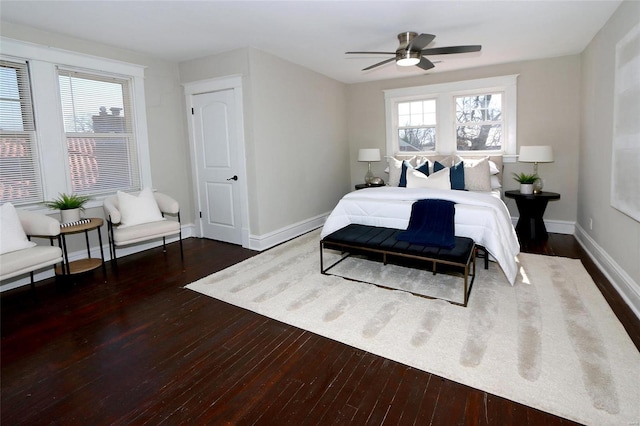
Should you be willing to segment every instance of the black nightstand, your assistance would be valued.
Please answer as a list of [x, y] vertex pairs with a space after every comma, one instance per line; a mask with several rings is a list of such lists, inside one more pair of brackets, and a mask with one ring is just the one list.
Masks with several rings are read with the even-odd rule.
[[521, 240], [529, 241], [532, 240], [547, 240], [548, 234], [543, 219], [543, 217], [548, 201], [560, 199], [560, 194], [552, 192], [543, 192], [532, 194], [523, 194], [517, 190], [505, 191], [506, 197], [515, 199], [520, 216], [516, 228], [516, 232]]
[[374, 187], [378, 187], [385, 186], [385, 184], [356, 184], [355, 187], [356, 191], [357, 190]]

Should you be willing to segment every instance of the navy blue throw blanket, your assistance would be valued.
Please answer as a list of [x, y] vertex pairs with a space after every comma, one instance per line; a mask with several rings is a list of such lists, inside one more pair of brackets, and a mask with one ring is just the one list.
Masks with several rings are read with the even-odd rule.
[[397, 239], [415, 244], [425, 245], [446, 248], [453, 248], [455, 245], [455, 228], [454, 217], [455, 211], [454, 207], [455, 203], [450, 201], [437, 199], [423, 199], [413, 203], [409, 224], [406, 231], [398, 234]]

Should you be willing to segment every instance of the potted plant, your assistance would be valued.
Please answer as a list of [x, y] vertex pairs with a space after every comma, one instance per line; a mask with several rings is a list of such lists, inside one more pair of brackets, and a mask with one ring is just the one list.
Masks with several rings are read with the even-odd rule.
[[513, 173], [515, 180], [520, 183], [520, 192], [523, 194], [533, 194], [533, 189], [534, 184], [538, 178], [537, 174]]
[[44, 204], [48, 207], [55, 210], [60, 210], [61, 220], [64, 223], [74, 222], [80, 220], [80, 212], [85, 210], [85, 204], [90, 200], [90, 196], [86, 196], [71, 194], [72, 195], [64, 194], [59, 194], [59, 197], [51, 201], [46, 201]]

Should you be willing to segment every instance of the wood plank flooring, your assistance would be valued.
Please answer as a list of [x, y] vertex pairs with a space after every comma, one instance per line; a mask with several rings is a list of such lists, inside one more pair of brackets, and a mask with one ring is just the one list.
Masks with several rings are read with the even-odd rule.
[[[66, 281], [50, 279], [38, 283], [35, 293], [25, 287], [1, 294], [1, 424], [31, 424], [96, 425], [107, 424], [231, 424], [352, 425], [377, 424], [412, 425], [562, 425], [574, 423], [534, 409], [350, 347], [182, 288], [186, 284], [254, 255], [253, 251], [214, 241], [192, 238], [184, 241], [185, 258], [181, 262], [178, 244], [170, 244], [166, 254], [159, 248], [119, 259], [116, 269], [108, 263], [106, 281], [101, 269]], [[640, 347], [640, 323], [571, 236], [552, 234], [546, 244], [523, 247], [530, 252], [581, 258], [635, 342]]]

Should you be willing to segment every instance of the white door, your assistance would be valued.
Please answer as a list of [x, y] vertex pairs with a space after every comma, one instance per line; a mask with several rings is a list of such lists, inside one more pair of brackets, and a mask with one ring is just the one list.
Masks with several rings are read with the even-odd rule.
[[238, 142], [234, 89], [192, 95], [193, 130], [195, 145], [199, 203], [201, 211], [201, 228], [203, 237], [237, 244], [242, 244], [242, 219], [240, 200], [240, 192], [237, 187], [239, 176]]

